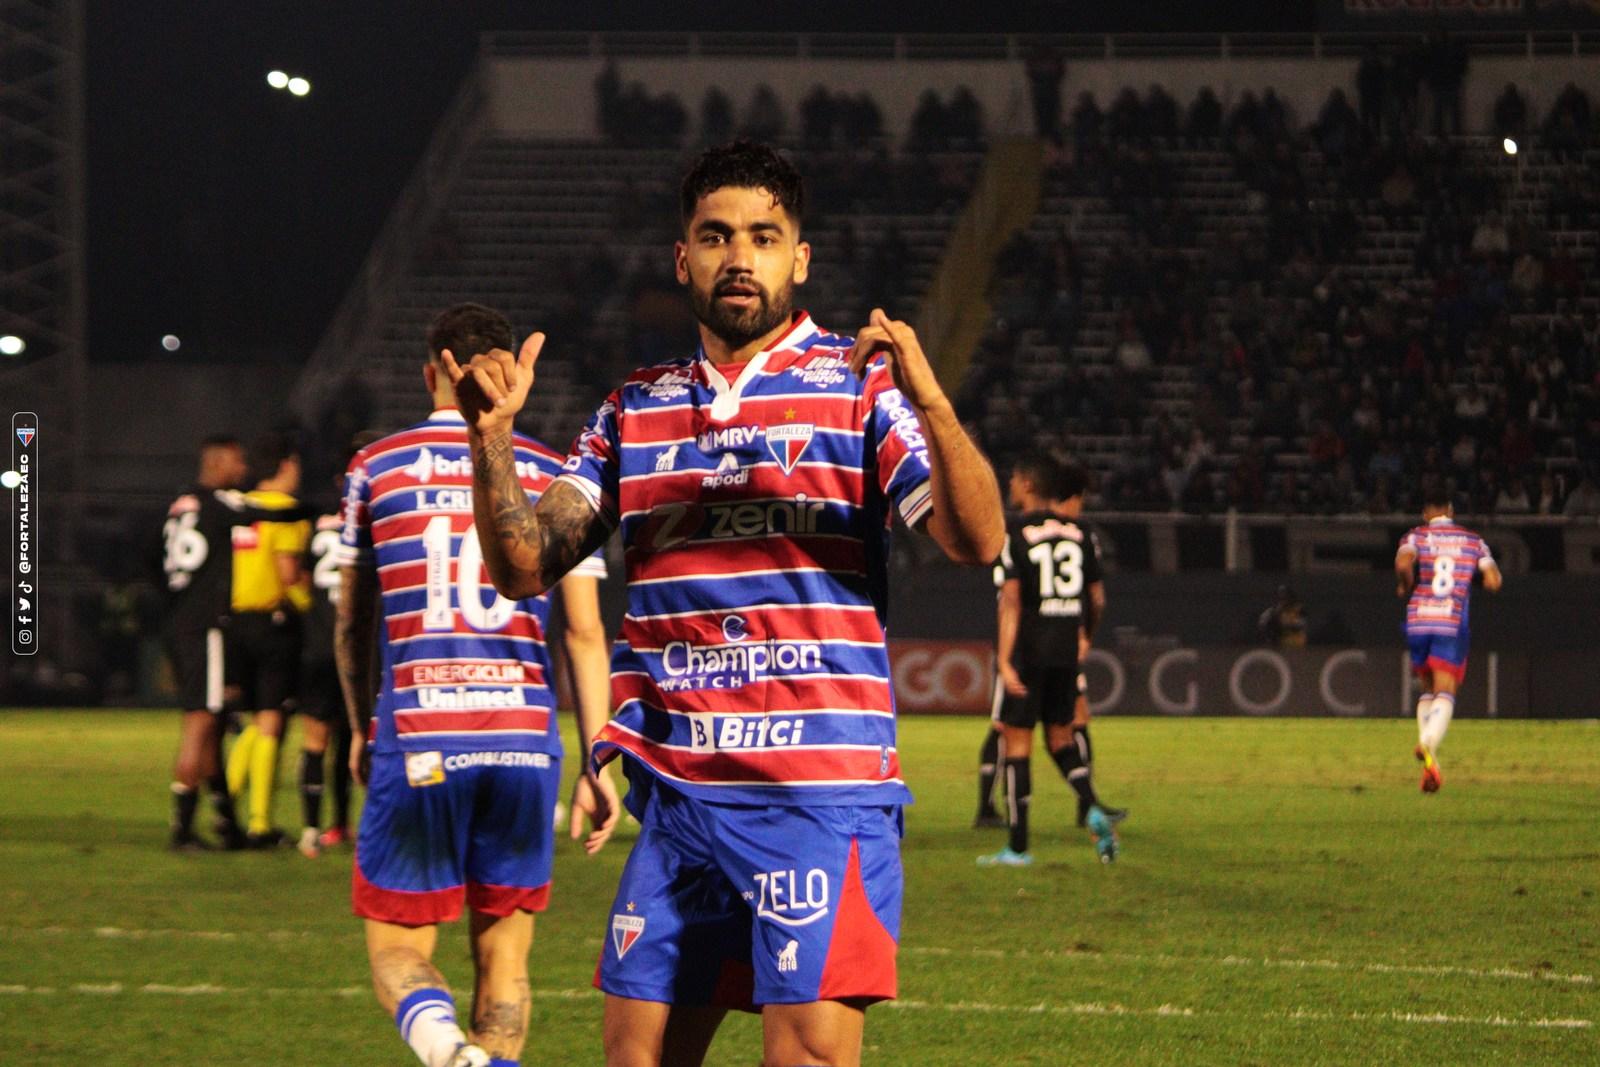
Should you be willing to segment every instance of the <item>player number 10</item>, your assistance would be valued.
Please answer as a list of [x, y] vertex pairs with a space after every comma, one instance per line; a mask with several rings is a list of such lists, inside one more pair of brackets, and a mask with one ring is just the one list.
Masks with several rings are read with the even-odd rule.
[[[456, 594], [462, 617], [475, 630], [482, 632], [500, 631], [510, 622], [516, 603], [496, 594], [492, 604], [484, 605], [481, 592], [485, 580], [480, 543], [473, 524], [462, 533], [457, 563]], [[450, 516], [439, 516], [430, 520], [424, 531], [426, 605], [423, 622], [425, 631], [450, 631], [455, 628], [450, 599], [449, 567], [452, 537]]]
[[1027, 557], [1039, 566], [1040, 598], [1072, 598], [1080, 595], [1084, 584], [1082, 567], [1083, 553], [1081, 546], [1074, 541], [1063, 540], [1055, 542], [1043, 542], [1030, 549]]

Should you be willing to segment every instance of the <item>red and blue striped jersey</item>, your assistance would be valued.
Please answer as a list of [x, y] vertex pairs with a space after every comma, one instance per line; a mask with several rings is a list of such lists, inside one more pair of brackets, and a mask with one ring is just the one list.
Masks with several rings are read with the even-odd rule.
[[[484, 567], [472, 509], [472, 466], [465, 423], [459, 412], [447, 408], [356, 453], [346, 473], [340, 564], [376, 566], [382, 600], [380, 636], [381, 682], [375, 709], [374, 751], [533, 751], [560, 755], [559, 732], [552, 727], [555, 704], [546, 636], [550, 597], [510, 601], [495, 592]], [[515, 435], [513, 452], [519, 479], [531, 498], [536, 498], [560, 472], [561, 456], [528, 437]], [[597, 554], [579, 565], [578, 572], [604, 577], [604, 564]]]
[[1469, 630], [1469, 604], [1473, 577], [1482, 566], [1494, 563], [1489, 548], [1480, 536], [1442, 516], [1409, 531], [1401, 541], [1400, 551], [1410, 550], [1415, 553], [1416, 581], [1406, 608], [1406, 631], [1411, 634], [1466, 635]]
[[888, 534], [894, 512], [912, 526], [931, 512], [930, 468], [922, 428], [880, 356], [860, 379], [847, 366], [851, 338], [824, 333], [802, 312], [785, 335], [751, 360], [731, 384], [703, 353], [636, 372], [604, 402], [575, 442], [562, 478], [584, 493], [605, 523], [621, 529], [628, 581], [628, 608], [612, 661], [615, 717], [596, 739], [598, 760], [625, 753], [658, 778], [702, 799], [744, 804], [901, 804], [911, 797], [901, 777], [885, 635]]

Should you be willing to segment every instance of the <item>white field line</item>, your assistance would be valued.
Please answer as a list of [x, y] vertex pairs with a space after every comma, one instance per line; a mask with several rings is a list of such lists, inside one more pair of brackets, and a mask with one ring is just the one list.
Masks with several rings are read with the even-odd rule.
[[1483, 979], [1505, 979], [1588, 985], [1596, 983], [1594, 976], [1588, 974], [1506, 968], [1481, 969], [1448, 965], [1401, 965], [1382, 963], [1353, 963], [1324, 959], [1309, 960], [1232, 956], [1216, 957], [1118, 953], [1087, 949], [1002, 949], [913, 946], [901, 946], [900, 952], [905, 955], [954, 956], [999, 959], [1099, 959], [1120, 962], [1184, 966], [1251, 967], [1337, 971]]
[[[1360, 972], [1364, 973], [1531, 981], [1564, 984], [1593, 985], [1597, 979], [1591, 974], [1508, 968], [1474, 968], [1451, 965], [1412, 965], [1375, 962], [1353, 963], [1334, 960], [1229, 956], [1215, 957], [1107, 952], [1090, 949], [1001, 949], [912, 945], [900, 947], [900, 954], [911, 956], [962, 956], [997, 959], [1089, 959], [1174, 966], [1243, 967]], [[112, 927], [82, 928], [50, 926], [46, 927], [0, 927], [0, 939], [24, 936], [65, 937], [87, 936], [109, 940], [145, 940], [178, 939], [227, 942], [258, 938], [272, 942], [323, 941], [334, 939], [362, 940], [361, 930], [322, 932], [282, 930], [258, 931], [224, 931], [169, 928], [144, 929]], [[585, 939], [598, 945], [599, 939]]]
[[[1386, 1012], [1330, 1012], [1305, 1009], [1273, 1013], [1246, 1013], [1196, 1009], [1167, 1004], [1147, 1008], [1133, 1007], [1114, 1002], [1003, 1004], [966, 1001], [946, 1002], [905, 1000], [888, 1002], [886, 1009], [902, 1011], [936, 1011], [957, 1014], [1043, 1015], [1062, 1016], [1131, 1016], [1161, 1018], [1248, 1018], [1266, 1021], [1301, 1020], [1322, 1021], [1391, 1022], [1426, 1025], [1475, 1025], [1508, 1028], [1586, 1030], [1592, 1028], [1593, 1020], [1573, 1018], [1519, 1018], [1507, 1016], [1465, 1016], [1442, 1013]], [[371, 995], [367, 987], [343, 987], [334, 989], [229, 987], [212, 984], [184, 986], [154, 983], [132, 984], [112, 983], [81, 983], [62, 988], [46, 986], [0, 985], [0, 996], [120, 996], [133, 994], [175, 997], [231, 997], [240, 998], [286, 996], [323, 998], [332, 997], [355, 998]], [[598, 992], [590, 988], [532, 989], [534, 1000], [586, 1000], [599, 998]]]

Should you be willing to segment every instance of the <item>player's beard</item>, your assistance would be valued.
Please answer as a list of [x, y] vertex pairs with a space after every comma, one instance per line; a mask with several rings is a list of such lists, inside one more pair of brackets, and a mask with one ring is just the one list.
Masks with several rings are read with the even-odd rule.
[[[792, 315], [794, 284], [791, 278], [774, 294], [750, 278], [724, 278], [715, 283], [708, 293], [690, 285], [691, 306], [696, 317], [709, 331], [732, 349], [738, 349], [765, 336], [787, 322]], [[717, 299], [723, 292], [734, 284], [756, 289], [757, 304], [743, 309], [735, 308]]]

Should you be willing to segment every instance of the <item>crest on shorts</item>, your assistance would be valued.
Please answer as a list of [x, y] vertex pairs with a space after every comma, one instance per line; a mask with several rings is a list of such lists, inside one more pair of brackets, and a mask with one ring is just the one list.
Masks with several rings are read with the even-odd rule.
[[612, 918], [612, 928], [613, 942], [619, 961], [641, 936], [646, 921], [644, 916], [616, 914]]

